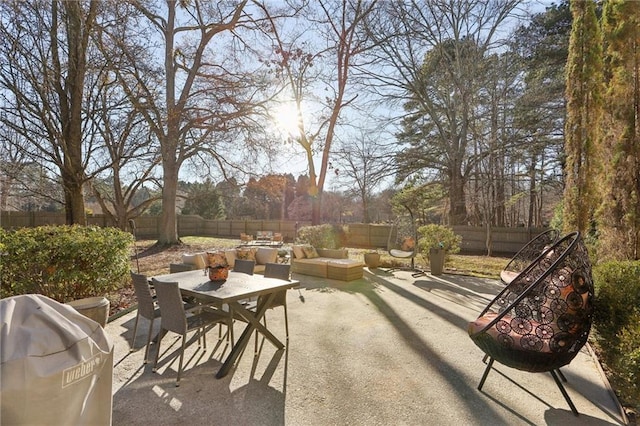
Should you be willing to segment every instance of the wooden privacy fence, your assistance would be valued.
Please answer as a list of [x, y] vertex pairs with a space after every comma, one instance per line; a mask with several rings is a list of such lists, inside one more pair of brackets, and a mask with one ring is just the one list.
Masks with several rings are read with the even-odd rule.
[[[178, 215], [178, 236], [203, 236], [239, 239], [241, 233], [256, 235], [258, 231], [269, 231], [281, 233], [286, 242], [293, 242], [300, 227], [310, 225], [310, 222], [304, 222], [269, 220], [207, 220], [198, 216]], [[491, 228], [491, 245], [493, 254], [512, 255], [534, 237], [549, 228]], [[347, 246], [357, 248], [386, 249], [390, 226], [386, 224], [372, 224], [352, 223], [348, 225]], [[45, 225], [62, 225], [66, 222], [64, 214], [44, 212], [4, 212], [0, 213], [0, 226], [5, 229], [14, 229], [24, 227], [33, 227]], [[466, 226], [453, 226], [453, 231], [462, 236], [461, 253], [487, 253], [486, 245], [487, 235], [486, 228]], [[154, 239], [159, 235], [160, 216], [139, 216], [135, 221], [137, 238]], [[89, 215], [88, 220], [89, 225], [102, 226], [114, 226], [106, 215]]]

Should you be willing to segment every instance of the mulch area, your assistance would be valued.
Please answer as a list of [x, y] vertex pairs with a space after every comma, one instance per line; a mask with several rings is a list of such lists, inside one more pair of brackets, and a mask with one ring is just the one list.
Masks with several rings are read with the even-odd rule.
[[[169, 264], [172, 263], [180, 262], [183, 253], [202, 251], [208, 248], [203, 245], [190, 245], [182, 244], [180, 245], [160, 249], [155, 246], [137, 246], [138, 253], [131, 256], [131, 270], [136, 271], [151, 276], [169, 273]], [[115, 315], [137, 304], [133, 287], [130, 281], [126, 286], [107, 296], [110, 302], [110, 311], [109, 316]]]

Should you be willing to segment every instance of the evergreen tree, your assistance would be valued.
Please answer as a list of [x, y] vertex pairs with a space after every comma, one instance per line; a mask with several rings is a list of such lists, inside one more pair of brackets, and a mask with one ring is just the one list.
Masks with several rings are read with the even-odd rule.
[[225, 218], [225, 210], [222, 196], [216, 188], [216, 186], [209, 178], [204, 182], [191, 184], [189, 190], [188, 197], [182, 210], [182, 214], [189, 215], [198, 215], [205, 219], [221, 219]]
[[633, 1], [611, 0], [605, 3], [603, 13], [603, 37], [605, 48], [605, 81], [606, 87], [602, 142], [603, 174], [601, 178], [603, 199], [598, 215], [599, 245], [605, 249], [599, 251], [601, 259], [615, 259], [620, 260], [640, 258], [640, 125], [639, 120], [640, 108], [640, 3]]
[[567, 115], [565, 123], [565, 144], [566, 162], [565, 167], [564, 216], [563, 227], [565, 232], [576, 230], [583, 232], [588, 231], [597, 203], [594, 189], [595, 161], [595, 150], [601, 113], [602, 73], [602, 49], [600, 43], [600, 31], [596, 15], [595, 2], [579, 0], [574, 0], [570, 4], [573, 21], [570, 39], [566, 78], [567, 82], [566, 94], [567, 106]]

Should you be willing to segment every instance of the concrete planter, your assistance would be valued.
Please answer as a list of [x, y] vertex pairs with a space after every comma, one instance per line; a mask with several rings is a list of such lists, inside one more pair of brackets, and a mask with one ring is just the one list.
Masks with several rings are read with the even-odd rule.
[[104, 328], [107, 324], [110, 305], [109, 300], [104, 297], [89, 297], [91, 298], [78, 299], [65, 304], [72, 306], [77, 311], [87, 317], [99, 323]]

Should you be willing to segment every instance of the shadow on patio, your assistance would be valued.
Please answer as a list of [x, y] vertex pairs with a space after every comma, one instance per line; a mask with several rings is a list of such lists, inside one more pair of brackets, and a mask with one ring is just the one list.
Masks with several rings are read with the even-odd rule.
[[[135, 311], [109, 324], [107, 330], [115, 345], [113, 424], [175, 424], [179, 423], [264, 425], [391, 424], [582, 424], [623, 424], [617, 404], [587, 348], [563, 371], [568, 380], [567, 389], [581, 415], [575, 418], [549, 375], [525, 373], [496, 364], [481, 393], [476, 389], [484, 368], [482, 353], [468, 337], [466, 327], [501, 288], [497, 281], [449, 274], [414, 278], [407, 272], [388, 273], [378, 269], [365, 272], [365, 278], [349, 283], [299, 275], [301, 287], [288, 293], [290, 340], [287, 349], [278, 351], [268, 342], [264, 343], [258, 356], [253, 356], [253, 344], [249, 345], [236, 367], [224, 379], [216, 379], [215, 374], [229, 349], [225, 343], [217, 341], [217, 331], [210, 333], [208, 351], [191, 346], [185, 355], [185, 371], [179, 388], [175, 388], [177, 343], [163, 347], [158, 373], [151, 373], [151, 364], [142, 365], [144, 347], [129, 354], [129, 341], [133, 327]], [[270, 330], [284, 340], [284, 322], [281, 309], [267, 312]], [[136, 348], [143, 346], [145, 329], [143, 325], [136, 341]], [[151, 359], [156, 354], [152, 346]]]

